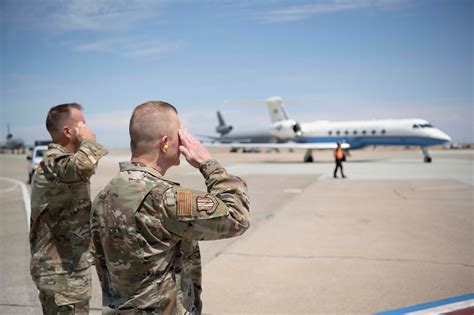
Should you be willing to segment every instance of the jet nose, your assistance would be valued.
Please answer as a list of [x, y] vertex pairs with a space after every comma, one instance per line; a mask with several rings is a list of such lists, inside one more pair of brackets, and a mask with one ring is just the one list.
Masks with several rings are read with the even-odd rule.
[[442, 141], [446, 142], [450, 142], [452, 141], [451, 137], [442, 131], [438, 129], [437, 128], [436, 138], [437, 138]]

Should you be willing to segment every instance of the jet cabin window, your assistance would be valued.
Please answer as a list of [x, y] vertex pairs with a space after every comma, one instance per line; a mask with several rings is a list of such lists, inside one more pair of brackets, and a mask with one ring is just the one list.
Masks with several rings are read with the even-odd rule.
[[434, 126], [432, 124], [428, 123], [426, 124], [414, 124], [413, 127], [414, 129], [419, 128], [434, 128]]
[[328, 134], [330, 137], [332, 135], [332, 131], [329, 131]]
[[357, 133], [357, 130], [354, 130], [353, 133], [355, 135], [357, 135], [358, 131]]

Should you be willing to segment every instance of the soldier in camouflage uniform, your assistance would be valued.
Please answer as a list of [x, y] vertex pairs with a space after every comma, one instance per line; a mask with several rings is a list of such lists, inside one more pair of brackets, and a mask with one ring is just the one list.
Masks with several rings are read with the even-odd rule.
[[95, 134], [87, 128], [79, 104], [72, 103], [55, 106], [49, 111], [46, 122], [46, 126], [53, 140], [43, 160], [38, 166], [32, 183], [30, 235], [31, 261], [30, 267], [33, 280], [39, 291], [39, 297], [42, 304], [44, 314], [88, 314], [91, 288], [91, 265], [93, 261], [91, 253], [90, 216], [91, 203], [89, 179], [94, 173], [98, 160], [107, 153], [106, 149], [96, 142]]
[[[96, 266], [103, 292], [103, 314], [200, 314], [202, 309], [201, 296], [201, 262], [198, 241], [228, 238], [240, 235], [248, 229], [250, 221], [248, 196], [245, 182], [238, 177], [230, 175], [217, 161], [212, 159], [205, 147], [184, 130], [180, 130], [180, 123], [174, 106], [164, 102], [154, 101], [137, 106], [130, 121], [132, 161], [120, 163], [120, 171], [98, 195], [93, 203], [91, 230], [95, 248]], [[164, 178], [164, 174], [171, 166], [179, 164], [180, 151], [192, 166], [199, 169], [205, 180], [208, 192], [182, 188], [179, 184]]]

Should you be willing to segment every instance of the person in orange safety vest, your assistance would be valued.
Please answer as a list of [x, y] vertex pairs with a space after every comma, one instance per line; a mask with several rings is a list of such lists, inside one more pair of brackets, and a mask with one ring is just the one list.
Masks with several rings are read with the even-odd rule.
[[339, 168], [341, 173], [341, 174], [343, 178], [347, 177], [344, 175], [342, 163], [345, 159], [345, 154], [341, 147], [341, 143], [339, 142], [337, 142], [337, 147], [335, 151], [334, 152], [336, 166], [334, 172], [334, 178], [337, 178], [337, 172]]

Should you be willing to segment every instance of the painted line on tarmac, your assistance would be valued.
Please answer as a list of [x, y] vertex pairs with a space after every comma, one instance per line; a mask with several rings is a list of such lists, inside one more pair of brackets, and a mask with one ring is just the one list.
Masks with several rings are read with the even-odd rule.
[[471, 312], [474, 307], [474, 293], [465, 295], [446, 299], [445, 299], [417, 305], [412, 306], [399, 309], [375, 313], [375, 315], [396, 315], [405, 314], [416, 315], [439, 314], [460, 314], [472, 314]]
[[29, 233], [30, 226], [31, 210], [30, 201], [30, 197], [26, 184], [18, 180], [10, 178], [4, 177], [0, 177], [0, 180], [2, 180], [14, 183], [15, 185], [19, 185], [21, 187], [24, 204], [25, 209], [27, 218], [27, 227]]
[[1, 189], [0, 192], [1, 193], [11, 192], [11, 191], [15, 190], [18, 185], [19, 184], [14, 183], [11, 187], [5, 189]]
[[293, 194], [299, 194], [303, 192], [303, 189], [295, 188], [287, 188], [289, 189], [285, 189], [284, 192], [284, 193]]

